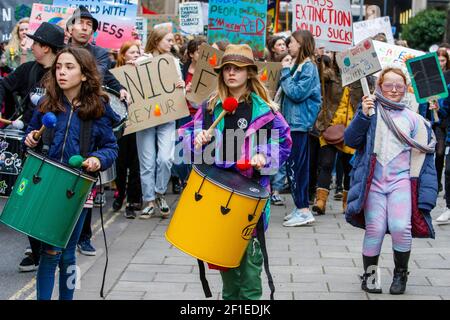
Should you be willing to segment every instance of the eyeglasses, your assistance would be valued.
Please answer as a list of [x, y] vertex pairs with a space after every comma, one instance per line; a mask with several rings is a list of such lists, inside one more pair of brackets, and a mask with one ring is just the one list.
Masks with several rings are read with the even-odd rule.
[[404, 93], [406, 90], [406, 86], [403, 84], [385, 83], [384, 82], [381, 86], [382, 90], [385, 91], [392, 91], [394, 88], [395, 86], [396, 91], [398, 91], [400, 93]]

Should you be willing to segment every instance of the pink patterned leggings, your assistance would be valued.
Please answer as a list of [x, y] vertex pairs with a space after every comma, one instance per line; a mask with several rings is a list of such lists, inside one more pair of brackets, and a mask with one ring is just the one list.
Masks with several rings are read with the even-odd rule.
[[406, 252], [411, 250], [412, 239], [411, 230], [411, 186], [409, 177], [405, 177], [394, 181], [388, 181], [385, 179], [374, 179], [372, 183], [364, 209], [365, 213], [366, 229], [363, 245], [363, 255], [372, 257], [380, 254], [383, 240], [388, 229], [392, 238], [393, 248], [395, 251]]

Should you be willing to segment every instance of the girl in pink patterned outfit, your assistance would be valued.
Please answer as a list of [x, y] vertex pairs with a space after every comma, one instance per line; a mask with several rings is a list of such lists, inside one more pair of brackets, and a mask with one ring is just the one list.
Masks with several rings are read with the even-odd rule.
[[[347, 220], [355, 226], [365, 227], [366, 231], [363, 244], [363, 255], [364, 273], [362, 277], [362, 290], [371, 293], [382, 293], [375, 274], [385, 233], [391, 233], [395, 265], [393, 281], [390, 288], [390, 294], [403, 294], [406, 288], [408, 264], [413, 236], [435, 237], [428, 214], [435, 205], [437, 194], [437, 181], [433, 158], [435, 139], [428, 123], [419, 115], [400, 103], [406, 91], [406, 78], [401, 69], [387, 68], [380, 73], [375, 97], [365, 95], [357, 114], [345, 133], [345, 143], [357, 149], [351, 176], [352, 181], [348, 199]], [[369, 117], [370, 109], [376, 109], [376, 114]]]

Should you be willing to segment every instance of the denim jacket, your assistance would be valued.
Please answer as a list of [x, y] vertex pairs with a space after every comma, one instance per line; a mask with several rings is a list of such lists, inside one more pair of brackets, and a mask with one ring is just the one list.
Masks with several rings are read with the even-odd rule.
[[311, 130], [317, 118], [322, 101], [319, 74], [316, 65], [310, 61], [306, 61], [292, 76], [290, 72], [290, 69], [286, 67], [281, 70], [280, 81], [280, 86], [283, 93], [282, 108], [282, 112], [292, 131], [296, 131], [307, 132]]

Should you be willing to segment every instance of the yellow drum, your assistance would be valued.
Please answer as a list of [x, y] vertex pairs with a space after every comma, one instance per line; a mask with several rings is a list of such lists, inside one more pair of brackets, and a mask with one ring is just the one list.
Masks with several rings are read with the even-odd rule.
[[238, 267], [253, 232], [269, 197], [269, 193], [260, 185], [236, 172], [220, 169], [214, 166], [204, 165], [194, 165], [186, 186], [180, 198], [178, 205], [165, 234], [167, 240], [179, 249], [196, 258], [219, 266], [231, 268]]

